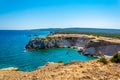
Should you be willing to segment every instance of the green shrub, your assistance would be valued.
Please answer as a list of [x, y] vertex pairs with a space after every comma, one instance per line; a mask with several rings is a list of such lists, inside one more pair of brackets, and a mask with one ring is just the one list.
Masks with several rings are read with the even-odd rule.
[[48, 40], [52, 40], [54, 38], [47, 36], [46, 39]]
[[41, 38], [41, 40], [47, 40], [45, 38]]
[[63, 63], [63, 61], [59, 61], [56, 63]]
[[67, 65], [71, 63], [69, 63], [64, 63], [64, 65]]
[[111, 62], [120, 63], [120, 53], [115, 54], [111, 59]]
[[101, 63], [107, 64], [108, 63], [107, 59], [103, 57], [104, 58], [101, 58], [97, 61], [99, 62], [103, 62]]

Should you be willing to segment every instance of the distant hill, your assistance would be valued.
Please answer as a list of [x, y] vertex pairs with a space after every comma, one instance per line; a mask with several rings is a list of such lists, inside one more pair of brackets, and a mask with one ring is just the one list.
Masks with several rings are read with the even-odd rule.
[[61, 30], [63, 28], [48, 28], [44, 29], [31, 29], [34, 31], [52, 31]]
[[34, 29], [32, 30], [39, 31], [55, 31], [59, 30], [66, 31], [74, 31], [87, 32], [93, 32], [106, 33], [111, 33], [120, 34], [120, 29], [106, 29], [92, 28], [49, 28], [45, 29]]

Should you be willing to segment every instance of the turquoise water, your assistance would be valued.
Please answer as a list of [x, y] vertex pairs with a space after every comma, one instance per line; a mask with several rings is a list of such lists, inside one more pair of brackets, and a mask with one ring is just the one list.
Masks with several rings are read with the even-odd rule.
[[[79, 54], [76, 50], [72, 49], [64, 48], [56, 48], [48, 49], [33, 51], [26, 51], [24, 48], [25, 46], [31, 38], [35, 37], [33, 36], [29, 37], [28, 35], [33, 34], [37, 34], [41, 35], [38, 37], [43, 37], [48, 35], [49, 33], [49, 31], [38, 31], [40, 32], [36, 31], [11, 31], [3, 30], [5, 31], [0, 31], [0, 69], [3, 68], [13, 67], [17, 67], [22, 71], [32, 71], [36, 69], [41, 66], [45, 65], [48, 62], [54, 62], [63, 61], [65, 63], [72, 61], [84, 61], [93, 60], [94, 58], [84, 56], [84, 55]], [[67, 53], [69, 54], [66, 54]]]

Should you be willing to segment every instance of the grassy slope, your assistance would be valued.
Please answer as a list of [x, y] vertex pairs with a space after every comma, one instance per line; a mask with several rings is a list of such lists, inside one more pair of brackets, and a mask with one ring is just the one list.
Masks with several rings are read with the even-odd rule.
[[66, 31], [68, 30], [59, 30], [55, 31], [55, 33], [64, 34], [84, 34], [96, 36], [100, 37], [98, 36], [107, 37], [116, 38], [120, 39], [120, 34], [107, 33], [94, 32], [84, 32], [71, 30]]

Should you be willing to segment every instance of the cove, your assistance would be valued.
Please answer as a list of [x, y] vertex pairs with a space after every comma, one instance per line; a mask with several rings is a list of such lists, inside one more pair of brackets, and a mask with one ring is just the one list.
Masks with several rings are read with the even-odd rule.
[[64, 63], [68, 63], [72, 61], [87, 61], [96, 59], [97, 58], [89, 57], [85, 56], [77, 52], [76, 50], [68, 48], [53, 48], [49, 49], [44, 49], [33, 51], [31, 51], [27, 52], [28, 57], [30, 57], [29, 60], [31, 60], [27, 63], [29, 63], [29, 66], [26, 66], [20, 67], [20, 70], [25, 71], [31, 71], [36, 69], [41, 66], [43, 66], [48, 62], [57, 62], [62, 61]]
[[[29, 72], [35, 70], [39, 67], [43, 66], [48, 62], [54, 62], [63, 61], [63, 63], [67, 63], [71, 61], [86, 61], [95, 59], [96, 58], [89, 57], [79, 54], [76, 50], [68, 48], [58, 48], [44, 49], [32, 51], [27, 51], [24, 49], [26, 44], [27, 44], [29, 40], [33, 38], [34, 37], [28, 37], [29, 34], [36, 34], [36, 33], [40, 35], [40, 37], [43, 37], [48, 35], [50, 33], [47, 31], [38, 31], [40, 32], [32, 31], [17, 31], [11, 30], [13, 31], [8, 31], [4, 30], [6, 31], [0, 31], [0, 41], [1, 39], [0, 44], [1, 44], [0, 49], [0, 69], [4, 68], [15, 67], [19, 68], [20, 72], [21, 71]], [[69, 54], [66, 54], [67, 53]]]

